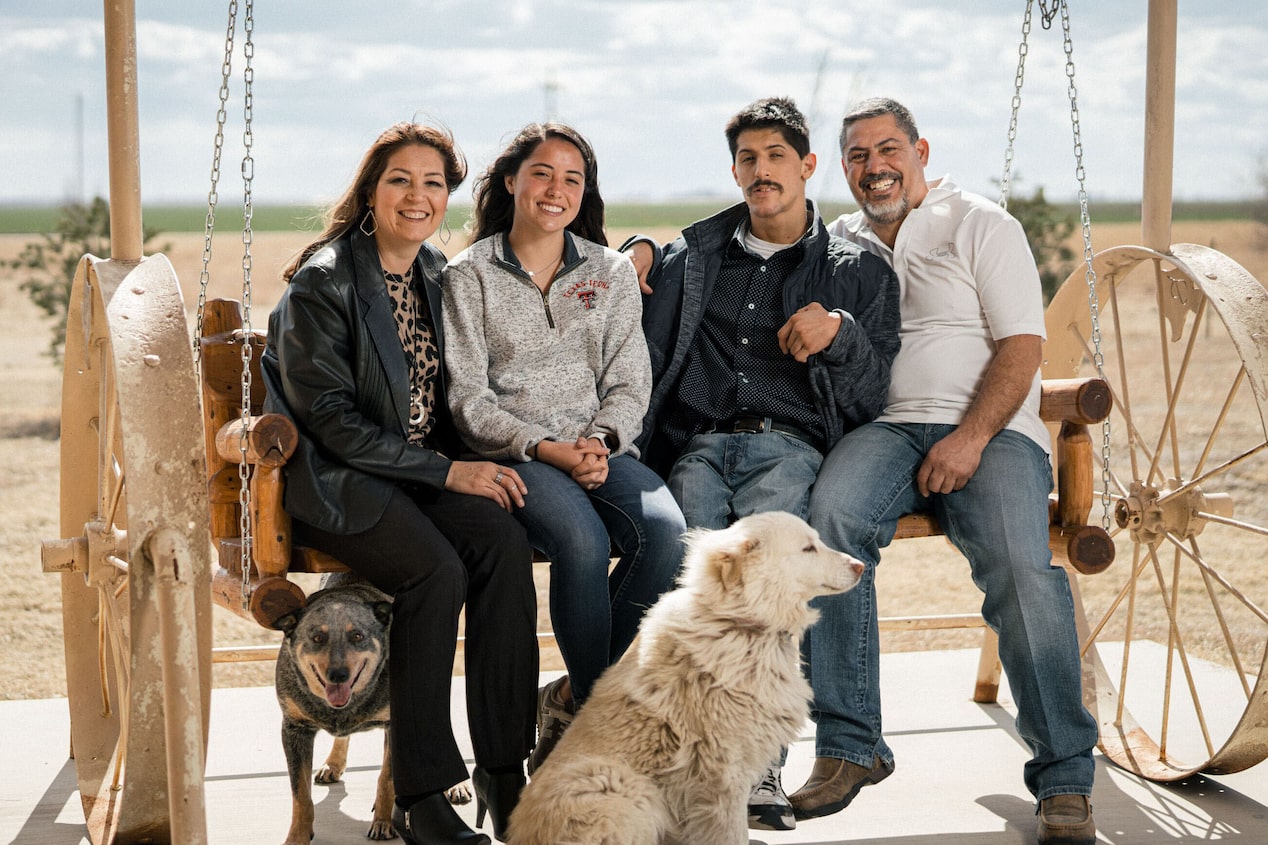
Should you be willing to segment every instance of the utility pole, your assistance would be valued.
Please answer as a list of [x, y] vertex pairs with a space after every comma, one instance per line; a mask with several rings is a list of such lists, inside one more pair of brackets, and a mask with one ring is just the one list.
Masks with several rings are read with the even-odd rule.
[[84, 96], [82, 91], [76, 94], [75, 101], [75, 131], [76, 145], [75, 176], [72, 188], [73, 194], [71, 198], [73, 202], [82, 204], [86, 203], [85, 188], [85, 131], [84, 108]]
[[554, 70], [548, 70], [543, 85], [543, 97], [544, 119], [548, 121], [556, 120], [558, 116], [558, 99], [559, 85], [556, 80]]

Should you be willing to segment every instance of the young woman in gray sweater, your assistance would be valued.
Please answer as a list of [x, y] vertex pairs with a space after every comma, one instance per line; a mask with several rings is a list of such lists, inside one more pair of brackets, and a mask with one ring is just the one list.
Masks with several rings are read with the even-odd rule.
[[[448, 340], [445, 359], [450, 378], [449, 402], [459, 433], [476, 454], [514, 468], [528, 491], [515, 513], [527, 530], [530, 543], [550, 558], [550, 617], [569, 674], [539, 691], [538, 742], [529, 761], [529, 773], [541, 764], [604, 669], [618, 659], [633, 640], [644, 612], [672, 585], [682, 559], [683, 515], [659, 477], [639, 461], [635, 443], [649, 399], [652, 376], [642, 328], [640, 290], [630, 260], [605, 245], [603, 201], [599, 192], [596, 160], [590, 144], [570, 126], [549, 122], [525, 127], [477, 182], [473, 243], [449, 264], [445, 274], [443, 311]], [[609, 574], [613, 548], [620, 558]]]

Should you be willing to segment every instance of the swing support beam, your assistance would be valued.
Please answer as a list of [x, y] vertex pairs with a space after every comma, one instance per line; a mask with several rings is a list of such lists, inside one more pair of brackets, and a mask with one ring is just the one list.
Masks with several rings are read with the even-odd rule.
[[141, 205], [135, 10], [135, 0], [104, 0], [106, 78], [111, 244], [111, 258], [118, 261], [138, 262], [142, 259], [143, 242]]
[[1170, 252], [1171, 240], [1177, 36], [1177, 0], [1150, 0], [1148, 9], [1146, 86], [1143, 189], [1142, 198], [1142, 245], [1161, 253]]

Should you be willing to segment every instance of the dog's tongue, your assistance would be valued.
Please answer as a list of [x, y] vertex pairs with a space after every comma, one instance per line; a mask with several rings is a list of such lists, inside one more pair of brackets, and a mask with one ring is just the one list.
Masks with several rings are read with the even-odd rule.
[[338, 683], [328, 683], [325, 688], [326, 697], [328, 702], [332, 707], [341, 708], [347, 704], [351, 696], [351, 682]]

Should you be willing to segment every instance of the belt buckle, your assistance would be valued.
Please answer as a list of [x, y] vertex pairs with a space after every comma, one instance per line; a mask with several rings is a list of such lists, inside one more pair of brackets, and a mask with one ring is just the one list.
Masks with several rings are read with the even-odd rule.
[[742, 417], [736, 419], [735, 423], [732, 429], [734, 433], [764, 433], [767, 427], [765, 418], [751, 417]]

